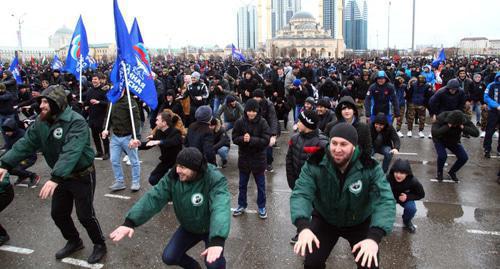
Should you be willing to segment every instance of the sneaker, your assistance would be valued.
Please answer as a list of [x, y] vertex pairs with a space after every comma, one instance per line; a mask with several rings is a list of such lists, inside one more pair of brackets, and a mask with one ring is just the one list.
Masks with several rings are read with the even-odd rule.
[[25, 184], [27, 182], [24, 182], [28, 179], [26, 178], [24, 178], [18, 177], [16, 181], [14, 183], [15, 186], [17, 186], [21, 184]]
[[421, 138], [425, 138], [425, 134], [421, 131], [419, 131], [419, 137]]
[[480, 136], [480, 138], [484, 138], [485, 136], [485, 131], [481, 131]]
[[295, 244], [298, 240], [298, 234], [295, 235], [295, 236], [290, 239], [290, 244], [295, 245]]
[[33, 188], [37, 187], [38, 184], [40, 180], [40, 176], [35, 174], [28, 180], [30, 180], [28, 184], [28, 188]]
[[67, 257], [75, 252], [84, 248], [84, 247], [83, 243], [81, 239], [78, 239], [78, 241], [68, 241], [64, 248], [63, 248], [56, 253], [55, 255], [56, 259], [61, 259]]
[[397, 131], [397, 135], [401, 138], [405, 137], [404, 136], [402, 132], [401, 131]]
[[10, 238], [8, 234], [1, 236], [0, 237], [0, 246], [4, 245], [4, 244], [10, 240]]
[[264, 219], [268, 218], [267, 217], [267, 213], [266, 208], [259, 208], [258, 212], [259, 218]]
[[94, 158], [96, 160], [103, 160], [103, 156], [105, 156], [101, 153], [97, 153]]
[[107, 160], [111, 157], [108, 156], [110, 155], [106, 153], [106, 154], [103, 155], [102, 160]]
[[436, 178], [438, 182], [442, 182], [443, 180], [443, 174], [442, 173], [438, 173]]
[[450, 172], [452, 171], [448, 172], [449, 175], [451, 179], [457, 183], [459, 182], [459, 179], [457, 177], [455, 172]]
[[232, 214], [234, 217], [242, 215], [244, 212], [245, 214], [246, 209], [245, 207], [239, 206], [233, 211], [233, 214]]
[[140, 183], [133, 183], [130, 189], [131, 189], [132, 192], [135, 192], [140, 190], [140, 187], [141, 189]]
[[123, 183], [117, 182], [114, 183], [114, 184], [109, 187], [113, 192], [122, 190], [126, 189], [126, 187]]
[[221, 168], [225, 168], [227, 165], [227, 160], [222, 160], [222, 164]]
[[428, 137], [430, 139], [432, 139], [432, 134], [429, 134]]
[[481, 126], [480, 121], [477, 121], [476, 124], [477, 127], [480, 127]]
[[414, 233], [416, 232], [416, 228], [412, 222], [411, 221], [407, 221], [409, 222], [404, 223], [404, 228], [408, 230], [408, 232], [413, 234]]
[[491, 153], [489, 151], [485, 151], [484, 157], [487, 158], [491, 158]]
[[412, 131], [408, 131], [407, 133], [407, 137], [412, 137]]
[[267, 165], [266, 170], [268, 172], [274, 172], [273, 166], [271, 165]]
[[94, 264], [101, 260], [106, 254], [107, 253], [107, 249], [105, 244], [95, 244], [93, 250], [92, 254], [88, 257], [87, 262], [90, 264]]
[[129, 160], [128, 154], [127, 156], [126, 154], [122, 160], [124, 162], [128, 162]]
[[497, 138], [499, 137], [499, 135], [498, 131], [494, 133], [494, 137]]

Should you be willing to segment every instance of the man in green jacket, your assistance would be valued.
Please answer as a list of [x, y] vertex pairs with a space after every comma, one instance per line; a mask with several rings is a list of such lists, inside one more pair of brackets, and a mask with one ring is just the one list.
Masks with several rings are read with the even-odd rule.
[[197, 148], [189, 147], [182, 150], [177, 157], [175, 166], [149, 191], [130, 209], [126, 216], [125, 223], [110, 234], [110, 238], [117, 243], [126, 236], [131, 237], [134, 233], [134, 228], [143, 224], [160, 211], [169, 201], [173, 202], [174, 210], [180, 226], [170, 240], [163, 253], [162, 258], [167, 265], [177, 265], [183, 268], [201, 268], [198, 262], [185, 253], [199, 242], [204, 241], [206, 249], [200, 254], [205, 257], [206, 268], [225, 268], [226, 261], [223, 255], [224, 243], [229, 233], [230, 225], [230, 195], [225, 177], [211, 164], [207, 164], [201, 152]]
[[73, 111], [68, 105], [65, 89], [59, 85], [53, 85], [44, 90], [38, 99], [41, 113], [33, 125], [28, 129], [23, 138], [17, 141], [12, 148], [0, 160], [0, 182], [7, 172], [30, 155], [40, 150], [43, 154], [48, 166], [52, 169], [51, 178], [45, 183], [40, 192], [39, 196], [43, 199], [53, 196], [52, 200], [51, 215], [55, 223], [62, 233], [64, 238], [68, 241], [65, 247], [58, 251], [55, 255], [56, 259], [62, 259], [83, 248], [83, 244], [71, 217], [72, 208], [74, 203], [79, 221], [85, 228], [94, 245], [93, 253], [88, 258], [88, 263], [97, 263], [106, 253], [106, 247], [100, 225], [96, 218], [93, 206], [93, 196], [95, 188], [95, 170], [93, 164], [94, 152], [90, 145], [90, 138], [88, 126], [84, 118], [79, 114]]
[[292, 222], [297, 228], [298, 240], [294, 247], [294, 252], [305, 257], [304, 268], [325, 268], [325, 262], [340, 236], [347, 239], [351, 246], [358, 268], [378, 268], [378, 246], [383, 236], [391, 232], [395, 216], [395, 203], [390, 186], [379, 164], [375, 163], [371, 166], [364, 166], [359, 159], [360, 152], [357, 147], [358, 135], [356, 129], [349, 124], [339, 123], [330, 130], [330, 142], [325, 150], [312, 155], [303, 167], [290, 199], [290, 206]]

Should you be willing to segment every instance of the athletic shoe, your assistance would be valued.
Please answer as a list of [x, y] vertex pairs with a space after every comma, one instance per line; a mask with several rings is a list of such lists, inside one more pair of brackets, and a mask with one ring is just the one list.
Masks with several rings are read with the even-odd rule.
[[123, 183], [117, 182], [114, 183], [114, 184], [109, 187], [113, 192], [122, 190], [126, 189], [126, 187]]
[[407, 137], [412, 137], [412, 131], [408, 131], [407, 133]]
[[227, 165], [227, 160], [222, 160], [222, 163], [221, 168], [225, 168]]
[[409, 233], [413, 233], [412, 234], [416, 232], [416, 228], [414, 224], [410, 221], [409, 221], [405, 223], [404, 224], [404, 228], [407, 229]]
[[88, 256], [87, 262], [90, 264], [94, 264], [101, 260], [106, 254], [107, 253], [107, 249], [105, 244], [95, 244], [93, 250], [93, 251], [89, 257]]
[[295, 236], [291, 238], [290, 243], [290, 244], [295, 245], [295, 244], [298, 240], [298, 234], [295, 235]]
[[266, 208], [259, 208], [258, 212], [259, 216], [259, 218], [264, 219], [268, 218], [267, 217], [267, 213]]
[[103, 160], [103, 156], [105, 156], [101, 153], [97, 153], [94, 158], [96, 160]]
[[405, 137], [404, 136], [402, 132], [401, 131], [397, 131], [398, 136], [401, 138]]
[[494, 133], [494, 137], [497, 138], [499, 137], [499, 135], [498, 131]]
[[73, 253], [84, 248], [84, 247], [83, 243], [81, 239], [78, 239], [78, 241], [68, 241], [64, 248], [63, 248], [56, 253], [55, 255], [56, 259], [61, 259], [67, 257]]
[[449, 175], [451, 179], [457, 183], [459, 182], [459, 179], [457, 177], [455, 172], [448, 172]]
[[245, 214], [246, 209], [245, 207], [239, 206], [233, 211], [233, 214], [232, 214], [234, 217], [242, 215], [244, 212]]
[[266, 170], [268, 172], [274, 172], [273, 166], [271, 165], [267, 165]]
[[481, 131], [480, 136], [480, 138], [484, 138], [485, 136], [485, 131]]
[[28, 188], [33, 188], [37, 187], [38, 184], [40, 180], [40, 176], [35, 174], [36, 175], [31, 176], [29, 180], [30, 180], [28, 184]]
[[430, 139], [432, 139], [432, 134], [429, 134], [428, 137]]
[[425, 138], [425, 134], [421, 131], [419, 131], [419, 137], [421, 138]]
[[135, 192], [140, 190], [141, 186], [140, 187], [140, 183], [133, 183], [130, 189], [131, 189], [131, 191]]
[[121, 160], [124, 162], [129, 162], [129, 158], [128, 155], [125, 155], [123, 159]]
[[442, 173], [438, 173], [436, 178], [438, 182], [442, 182], [443, 180], [443, 174]]
[[111, 157], [108, 156], [110, 155], [106, 153], [106, 154], [103, 155], [102, 160], [107, 160]]
[[484, 157], [487, 158], [491, 158], [491, 153], [489, 151], [485, 151]]
[[0, 246], [4, 245], [4, 244], [10, 240], [10, 238], [8, 234], [1, 236], [0, 237]]
[[21, 184], [24, 184], [27, 179], [28, 178], [24, 178], [18, 177], [14, 184], [14, 186], [17, 186]]

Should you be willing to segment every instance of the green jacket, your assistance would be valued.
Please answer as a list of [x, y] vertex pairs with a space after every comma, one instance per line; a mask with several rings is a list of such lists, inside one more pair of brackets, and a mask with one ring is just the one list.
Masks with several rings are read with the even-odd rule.
[[5, 191], [5, 190], [10, 184], [9, 174], [7, 173], [2, 180], [1, 182], [0, 180], [0, 193], [6, 192]]
[[230, 228], [231, 213], [230, 208], [230, 195], [227, 184], [227, 179], [217, 170], [215, 166], [208, 164], [207, 170], [203, 173], [199, 179], [189, 182], [181, 182], [179, 179], [174, 167], [150, 190], [131, 208], [127, 214], [124, 225], [132, 228], [142, 225], [161, 210], [169, 201], [173, 202], [174, 210], [177, 218], [181, 226], [189, 232], [197, 234], [202, 234], [209, 233], [209, 246], [223, 246], [225, 240], [228, 236]]
[[79, 172], [85, 170], [93, 164], [94, 156], [94, 152], [90, 144], [90, 136], [87, 123], [81, 115], [71, 109], [71, 107], [67, 107], [56, 119], [51, 126], [46, 121], [42, 121], [38, 118], [32, 126], [28, 129], [23, 138], [17, 141], [12, 148], [0, 159], [2, 168], [11, 169], [17, 166], [17, 164], [38, 150], [41, 150], [47, 163], [52, 170], [51, 176], [53, 181], [59, 183], [70, 178], [73, 172]]
[[344, 185], [341, 190], [336, 170], [332, 163], [329, 146], [324, 151], [314, 154], [304, 165], [290, 198], [291, 221], [298, 227], [299, 232], [303, 229], [309, 227], [313, 208], [330, 224], [339, 227], [348, 227], [357, 225], [362, 223], [371, 217], [370, 229], [368, 237], [379, 243], [383, 235], [391, 233], [395, 217], [395, 203], [390, 186], [379, 164], [370, 167], [362, 165], [358, 158], [359, 152], [357, 147], [351, 161], [350, 168], [347, 172]]

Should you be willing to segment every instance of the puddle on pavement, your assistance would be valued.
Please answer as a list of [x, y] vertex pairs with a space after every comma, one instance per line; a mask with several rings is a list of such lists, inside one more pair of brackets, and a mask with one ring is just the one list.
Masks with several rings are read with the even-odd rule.
[[[500, 210], [496, 209], [485, 209], [459, 205], [442, 203], [416, 201], [417, 210], [416, 217], [419, 218], [427, 218], [430, 220], [445, 224], [448, 223], [452, 224], [453, 223], [493, 222], [497, 222], [500, 214]], [[397, 209], [398, 215], [403, 213], [402, 207], [398, 206]]]

